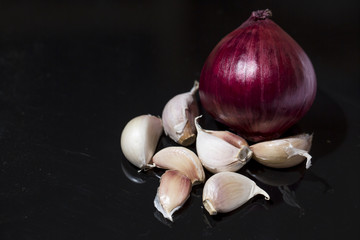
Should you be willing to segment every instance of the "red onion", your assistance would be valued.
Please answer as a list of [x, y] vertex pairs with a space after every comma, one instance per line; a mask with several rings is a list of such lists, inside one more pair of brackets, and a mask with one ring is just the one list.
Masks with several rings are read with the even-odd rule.
[[253, 12], [249, 19], [236, 29], [223, 38], [212, 51], [206, 61], [201, 72], [199, 93], [202, 105], [216, 120], [235, 130], [242, 136], [251, 141], [259, 141], [277, 138], [290, 127], [301, 119], [311, 106], [315, 98], [316, 92], [316, 77], [312, 64], [305, 52], [289, 35], [270, 19], [271, 11], [267, 9]]

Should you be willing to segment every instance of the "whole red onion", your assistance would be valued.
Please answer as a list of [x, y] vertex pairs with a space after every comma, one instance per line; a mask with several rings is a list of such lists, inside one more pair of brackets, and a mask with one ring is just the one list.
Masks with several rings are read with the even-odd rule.
[[199, 92], [202, 105], [215, 119], [233, 129], [247, 139], [253, 141], [257, 141], [277, 138], [295, 123], [299, 121], [310, 108], [315, 98], [316, 92], [316, 77], [312, 64], [305, 52], [289, 35], [270, 19], [271, 11], [267, 9], [253, 12], [249, 19], [236, 29], [223, 38], [212, 51], [206, 61], [201, 72]]

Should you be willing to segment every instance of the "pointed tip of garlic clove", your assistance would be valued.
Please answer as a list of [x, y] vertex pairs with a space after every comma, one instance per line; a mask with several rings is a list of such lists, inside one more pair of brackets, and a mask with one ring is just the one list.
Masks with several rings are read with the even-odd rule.
[[157, 194], [154, 200], [154, 205], [157, 210], [163, 215], [163, 217], [171, 221], [172, 222], [173, 222], [172, 213], [165, 210], [162, 205], [159, 198], [158, 194]]
[[137, 167], [142, 169], [148, 167], [152, 156], [154, 155], [158, 141], [163, 131], [162, 125], [162, 121], [160, 118], [150, 115], [141, 115], [130, 120], [126, 125], [123, 130], [121, 134], [120, 145], [123, 153], [127, 160]]
[[156, 196], [154, 200], [154, 205], [159, 212], [163, 214], [163, 216], [173, 222], [172, 216], [174, 212], [181, 208], [188, 198], [189, 198], [192, 186], [191, 184], [191, 180], [184, 175], [180, 172], [176, 170], [167, 170], [161, 177], [160, 181], [160, 185], [157, 191]]
[[204, 130], [200, 125], [198, 121], [202, 116], [199, 116], [195, 118], [194, 122], [198, 132], [196, 142], [196, 147], [199, 158], [206, 169], [213, 173], [221, 172], [226, 171], [230, 171], [234, 172], [237, 171], [247, 163], [251, 159], [252, 153], [248, 146], [246, 140], [239, 136], [228, 131], [224, 131]]
[[190, 89], [190, 94], [193, 95], [195, 95], [199, 88], [199, 83], [196, 79], [194, 82], [194, 84], [191, 90]]
[[198, 122], [199, 119], [202, 118], [202, 115], [198, 115], [200, 116], [196, 116], [194, 119], [194, 121], [197, 131], [202, 130], [203, 130], [199, 123]]
[[256, 191], [255, 189], [254, 193], [254, 197], [256, 195], [263, 195], [265, 199], [266, 200], [270, 200], [270, 197], [266, 191], [265, 191], [261, 188], [256, 185], [255, 186]]
[[295, 166], [301, 163], [306, 159], [306, 168], [308, 169], [311, 165], [311, 155], [308, 153], [311, 147], [312, 141], [312, 135], [308, 134], [301, 134], [285, 138], [268, 141], [260, 142], [249, 147], [253, 152], [253, 158], [258, 162], [266, 166], [276, 168], [287, 168]]
[[196, 154], [190, 150], [184, 147], [178, 146], [174, 146], [172, 147], [167, 147], [162, 149], [153, 156], [152, 161], [156, 167], [173, 170], [178, 170], [190, 179], [193, 185], [195, 185], [204, 182], [205, 176], [204, 170], [200, 160]]
[[311, 163], [312, 156], [308, 154], [307, 155], [306, 157], [305, 155], [306, 159], [306, 169], [309, 169], [312, 165], [312, 161]]

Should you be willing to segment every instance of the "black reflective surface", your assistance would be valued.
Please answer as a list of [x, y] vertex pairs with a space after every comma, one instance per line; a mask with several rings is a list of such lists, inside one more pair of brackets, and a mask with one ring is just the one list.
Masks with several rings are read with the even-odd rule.
[[[359, 68], [359, 7], [357, 1], [298, 1], [151, 1], [79, 1], [75, 2], [1, 1], [0, 6], [0, 239], [217, 239], [355, 239], [360, 236], [357, 219], [359, 215], [360, 91]], [[170, 98], [191, 88], [194, 80], [199, 78], [201, 68], [208, 54], [220, 39], [247, 19], [252, 10], [270, 8], [273, 12], [273, 19], [301, 45], [312, 60], [318, 79], [318, 91], [316, 100], [309, 113], [287, 133], [314, 132], [314, 138], [312, 150], [313, 166], [306, 171], [303, 164], [287, 170], [269, 169], [252, 161], [239, 171], [252, 179], [271, 195], [270, 202], [257, 196], [233, 212], [210, 217], [201, 204], [202, 185], [195, 187], [183, 208], [174, 215], [174, 223], [167, 221], [154, 208], [153, 203], [162, 170], [140, 172], [126, 161], [118, 145], [121, 131], [129, 119], [141, 114], [161, 115], [163, 106]], [[205, 114], [205, 128], [224, 128]], [[175, 144], [163, 135], [157, 148]]]

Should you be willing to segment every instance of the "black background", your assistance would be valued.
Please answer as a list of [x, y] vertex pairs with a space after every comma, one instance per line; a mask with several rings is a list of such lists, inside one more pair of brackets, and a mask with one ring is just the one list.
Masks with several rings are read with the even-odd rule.
[[[356, 220], [359, 215], [360, 84], [359, 79], [359, 1], [204, 1], [136, 1], [0, 1], [0, 239], [187, 239], [331, 239], [359, 237], [359, 225]], [[314, 66], [318, 81], [317, 97], [309, 113], [288, 132], [315, 132], [312, 150], [313, 166], [305, 172], [303, 164], [283, 171], [263, 167], [252, 161], [239, 171], [250, 177], [269, 193], [272, 199], [268, 202], [257, 196], [233, 213], [210, 217], [201, 204], [202, 186], [195, 187], [184, 208], [175, 214], [173, 223], [163, 220], [152, 204], [162, 171], [139, 172], [125, 160], [120, 148], [119, 140], [122, 129], [131, 118], [143, 114], [161, 115], [162, 108], [171, 97], [190, 89], [195, 79], [199, 79], [201, 68], [207, 56], [218, 41], [248, 18], [253, 10], [267, 8], [273, 11], [273, 20], [294, 38], [308, 54]], [[223, 128], [206, 115], [205, 128]], [[163, 136], [158, 148], [175, 144]]]

